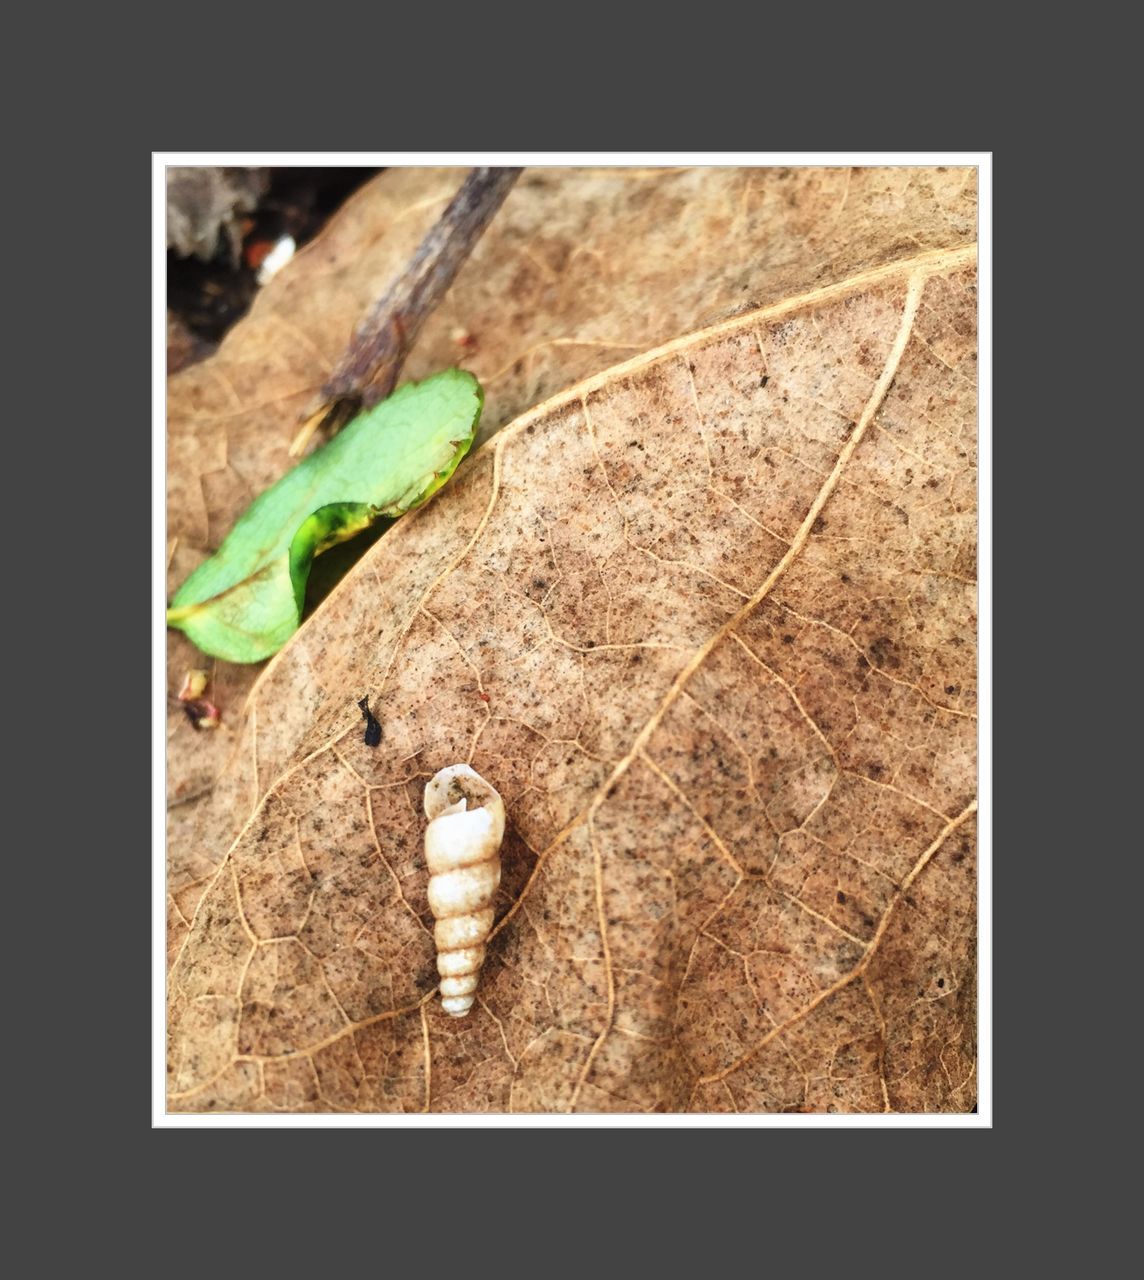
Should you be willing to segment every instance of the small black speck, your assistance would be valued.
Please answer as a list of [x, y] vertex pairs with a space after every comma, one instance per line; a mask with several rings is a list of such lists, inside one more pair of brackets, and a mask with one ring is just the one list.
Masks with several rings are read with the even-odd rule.
[[769, 381], [769, 375], [763, 374], [760, 381], [760, 387], [766, 387]]
[[943, 978], [939, 978], [936, 984], [938, 988], [944, 988], [945, 983]]
[[794, 636], [788, 633], [782, 635], [782, 643], [785, 645], [792, 645], [794, 642]]
[[382, 728], [380, 723], [374, 716], [370, 710], [367, 697], [363, 697], [357, 704], [362, 712], [363, 718], [367, 721], [363, 739], [365, 746], [374, 747], [379, 746], [382, 736]]
[[847, 900], [846, 894], [842, 891], [838, 891], [836, 896], [838, 904], [845, 904]]

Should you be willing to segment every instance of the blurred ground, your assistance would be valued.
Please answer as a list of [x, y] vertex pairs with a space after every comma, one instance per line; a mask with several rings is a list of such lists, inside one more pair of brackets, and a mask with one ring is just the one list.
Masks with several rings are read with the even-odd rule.
[[210, 355], [232, 325], [246, 313], [259, 287], [258, 270], [283, 236], [291, 236], [298, 248], [313, 238], [345, 200], [378, 171], [374, 168], [269, 168], [169, 167], [167, 173], [167, 373], [174, 373]]

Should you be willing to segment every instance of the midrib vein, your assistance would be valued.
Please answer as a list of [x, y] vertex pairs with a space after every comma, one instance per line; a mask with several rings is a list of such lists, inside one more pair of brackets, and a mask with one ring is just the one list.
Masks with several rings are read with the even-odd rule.
[[[845, 443], [828, 478], [822, 486], [785, 554], [747, 602], [692, 655], [651, 717], [636, 736], [628, 752], [596, 792], [582, 816], [591, 829], [594, 816], [612, 790], [640, 754], [695, 672], [702, 666], [712, 651], [760, 605], [801, 552], [821, 511], [837, 487], [843, 473], [883, 401], [896, 374], [910, 336], [926, 278], [920, 270], [909, 278], [901, 321], [884, 368], [849, 440]], [[607, 942], [607, 914], [605, 909], [602, 859], [593, 839], [597, 908], [602, 946], [609, 987], [607, 1017], [582, 1066], [567, 1110], [574, 1111], [592, 1067], [614, 1021], [614, 995]], [[567, 826], [561, 834], [566, 838], [578, 823]], [[880, 933], [871, 944], [870, 954], [880, 939]]]
[[637, 734], [628, 751], [579, 812], [572, 817], [541, 852], [518, 898], [494, 927], [490, 940], [506, 927], [521, 907], [548, 857], [587, 821], [591, 820], [613, 788], [645, 750], [646, 745], [691, 678], [717, 646], [747, 618], [767, 596], [801, 552], [819, 515], [836, 488], [845, 469], [881, 405], [896, 374], [911, 332], [925, 284], [932, 271], [919, 264], [908, 278], [905, 302], [899, 328], [880, 376], [851, 436], [840, 452], [834, 467], [821, 488], [785, 553], [765, 580], [741, 608], [700, 647], [680, 671], [659, 705]]
[[633, 761], [642, 751], [686, 685], [716, 647], [748, 617], [770, 593], [801, 552], [819, 515], [834, 492], [849, 461], [858, 447], [881, 404], [896, 373], [908, 341], [924, 285], [924, 278], [919, 271], [910, 278], [901, 322], [883, 370], [850, 438], [841, 450], [831, 473], [819, 491], [789, 547], [765, 580], [732, 617], [699, 647], [678, 674], [664, 698], [636, 736], [630, 749], [597, 791], [584, 816], [591, 817], [617, 782], [624, 776]]

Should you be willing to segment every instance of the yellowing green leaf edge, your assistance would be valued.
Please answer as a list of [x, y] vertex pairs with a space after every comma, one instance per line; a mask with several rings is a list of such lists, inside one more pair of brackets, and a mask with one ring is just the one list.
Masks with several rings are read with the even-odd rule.
[[447, 482], [475, 439], [483, 403], [483, 389], [470, 372], [451, 368], [417, 383], [407, 383], [386, 400], [352, 421], [339, 435], [306, 458], [252, 502], [215, 553], [187, 578], [171, 600], [166, 623], [183, 631], [205, 653], [234, 662], [257, 662], [277, 652], [300, 624], [308, 574], [314, 557], [366, 528], [380, 516], [396, 517], [424, 503]]

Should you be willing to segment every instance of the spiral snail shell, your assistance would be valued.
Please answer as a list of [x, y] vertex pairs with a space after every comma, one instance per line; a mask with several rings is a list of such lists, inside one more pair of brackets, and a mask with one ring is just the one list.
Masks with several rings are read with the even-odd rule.
[[466, 1016], [472, 1006], [494, 914], [492, 904], [501, 874], [499, 851], [505, 827], [504, 805], [499, 793], [467, 764], [458, 764], [439, 770], [425, 787], [424, 806], [429, 822], [425, 835], [425, 850], [429, 873], [428, 901], [436, 923], [434, 930], [442, 1007], [452, 1017]]

